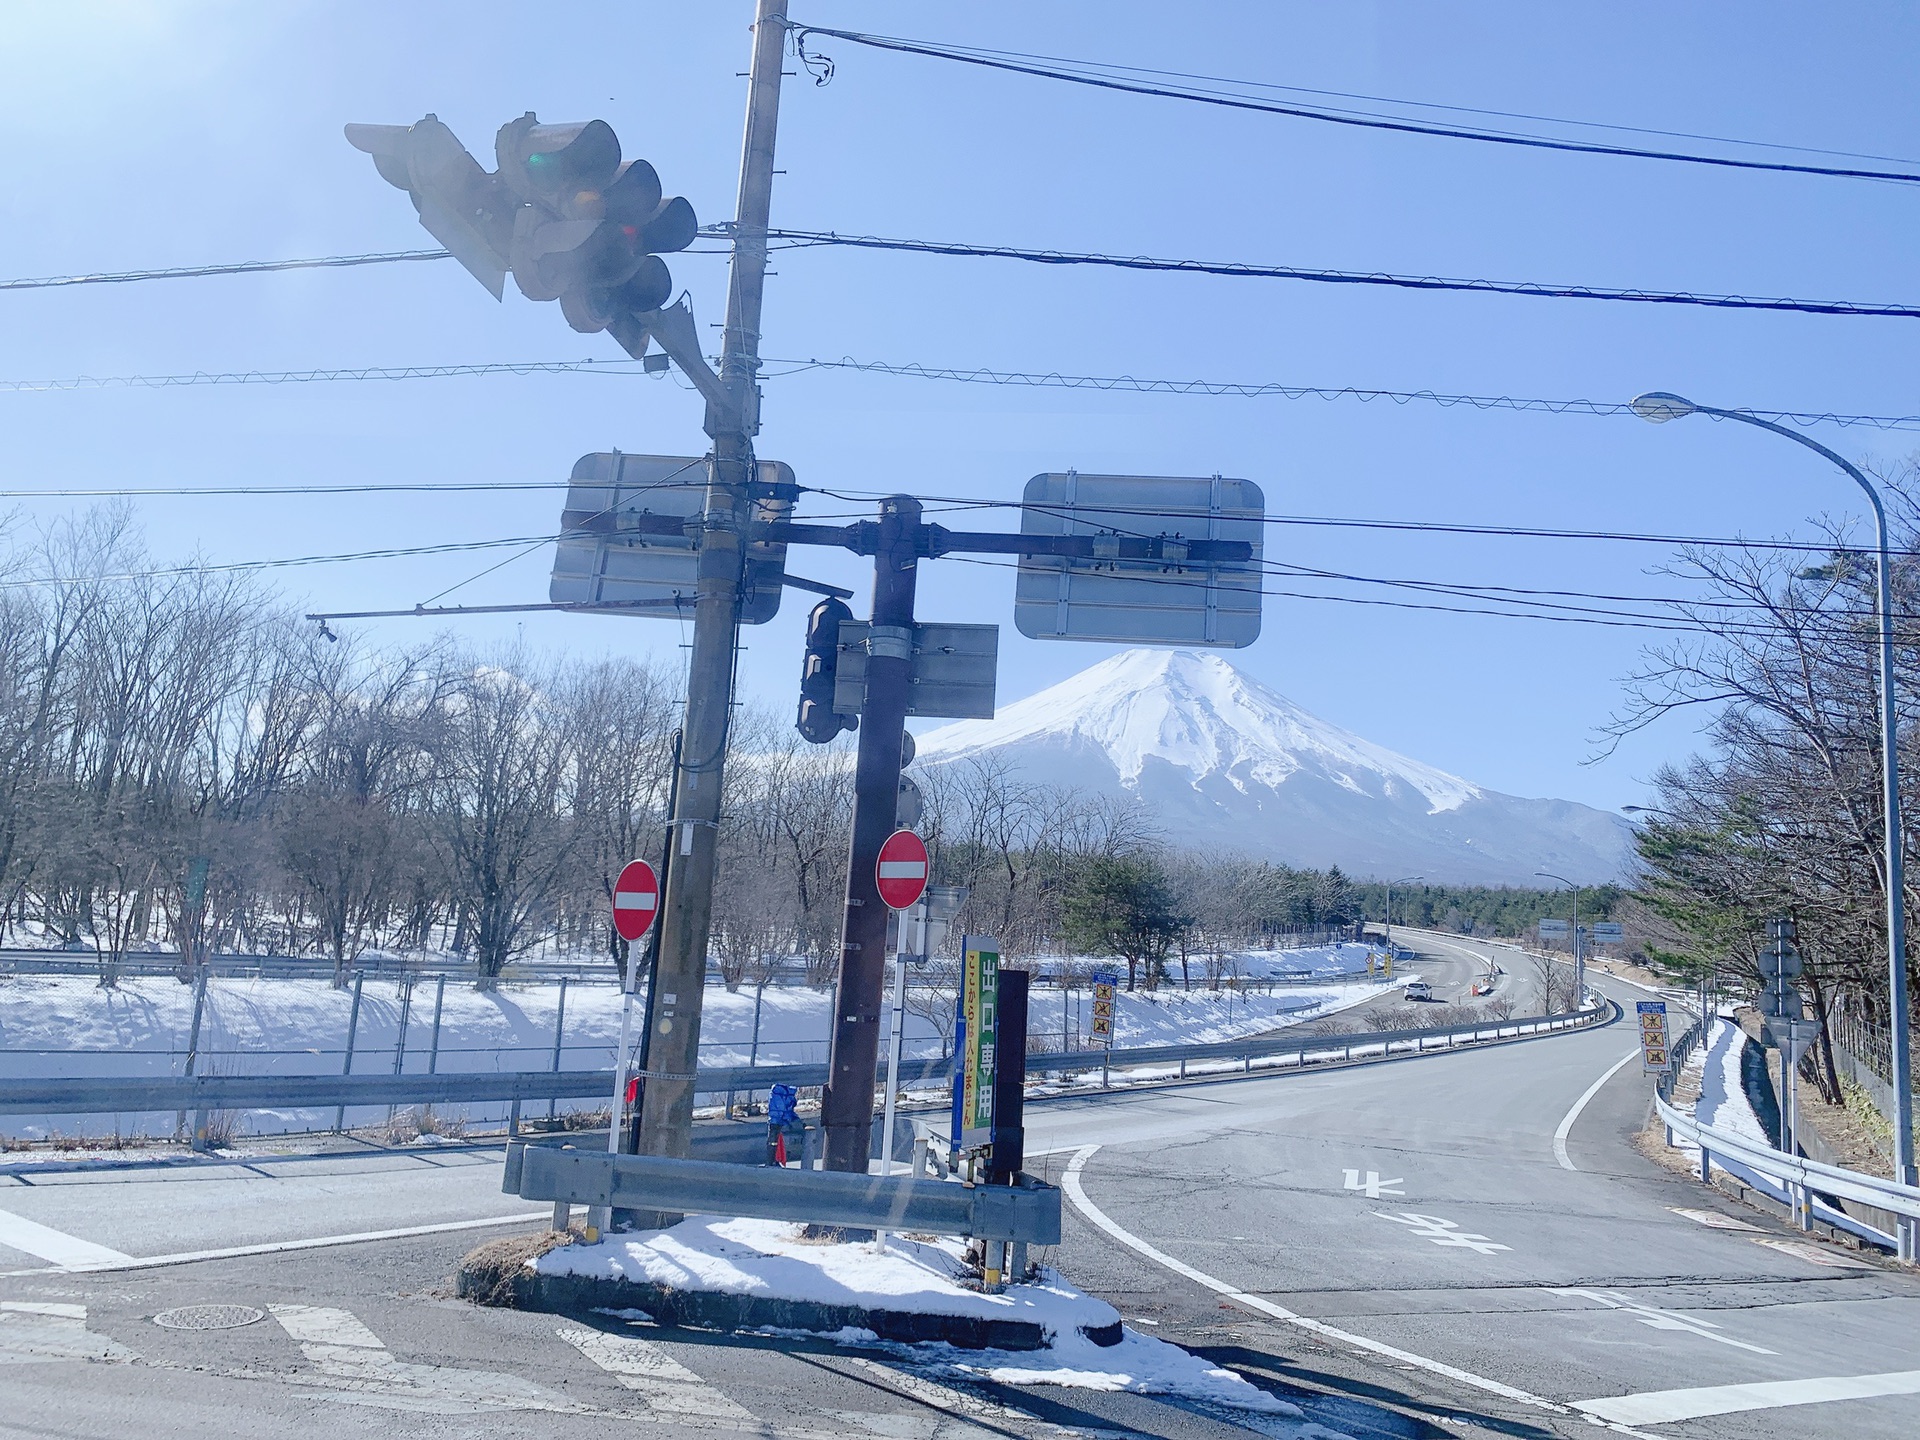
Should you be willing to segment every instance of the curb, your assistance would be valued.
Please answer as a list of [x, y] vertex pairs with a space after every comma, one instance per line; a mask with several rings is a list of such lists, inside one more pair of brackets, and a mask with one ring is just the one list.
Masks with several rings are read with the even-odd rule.
[[[582, 1315], [597, 1311], [641, 1310], [661, 1326], [749, 1332], [766, 1328], [831, 1333], [848, 1328], [865, 1329], [882, 1340], [910, 1344], [942, 1342], [961, 1349], [1031, 1351], [1047, 1348], [1051, 1333], [1036, 1322], [882, 1309], [712, 1291], [695, 1291], [597, 1276], [540, 1275], [521, 1260], [505, 1272], [484, 1247], [465, 1258], [455, 1274], [455, 1296], [480, 1304], [548, 1313]], [[1122, 1342], [1121, 1323], [1080, 1329], [1095, 1345], [1112, 1346]]]

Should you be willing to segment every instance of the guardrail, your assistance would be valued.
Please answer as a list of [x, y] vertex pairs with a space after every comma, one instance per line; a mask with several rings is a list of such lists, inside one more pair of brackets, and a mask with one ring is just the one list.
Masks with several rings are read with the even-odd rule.
[[[385, 1075], [211, 1075], [159, 1077], [29, 1077], [0, 1079], [0, 1114], [71, 1115], [464, 1104], [603, 1098], [610, 1095], [613, 1073], [611, 1069], [507, 1071]], [[1238, 1062], [1244, 1074], [1259, 1064], [1306, 1067], [1517, 1039], [1590, 1025], [1612, 1017], [1617, 1007], [1609, 1002], [1573, 1013], [1421, 1029], [1301, 1036], [1283, 1032], [1219, 1043], [1031, 1053], [1026, 1063], [1030, 1076], [1167, 1066], [1185, 1078], [1193, 1066]], [[698, 1094], [764, 1090], [781, 1083], [806, 1088], [825, 1085], [829, 1069], [824, 1062], [705, 1068], [698, 1071]], [[905, 1088], [950, 1082], [953, 1063], [944, 1059], [903, 1061], [899, 1078]]]
[[1018, 1244], [1055, 1245], [1061, 1241], [1061, 1191], [1023, 1175], [1019, 1185], [965, 1185], [955, 1181], [738, 1164], [536, 1146], [510, 1145], [503, 1173], [502, 1192], [533, 1201], [787, 1220], [869, 1229], [957, 1235]]
[[1811, 1227], [1811, 1196], [1816, 1192], [1887, 1211], [1901, 1218], [1906, 1235], [1899, 1244], [1904, 1258], [1912, 1258], [1912, 1234], [1920, 1222], [1920, 1187], [1816, 1162], [1696, 1121], [1656, 1092], [1655, 1106], [1671, 1137], [1678, 1134], [1701, 1149], [1701, 1179], [1710, 1179], [1713, 1157], [1734, 1160], [1782, 1186], [1791, 1195], [1791, 1207], [1805, 1229]]

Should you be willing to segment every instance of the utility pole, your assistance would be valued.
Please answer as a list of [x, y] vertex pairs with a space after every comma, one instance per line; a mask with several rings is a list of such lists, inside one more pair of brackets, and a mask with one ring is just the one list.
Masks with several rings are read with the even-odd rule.
[[647, 1068], [640, 1149], [646, 1154], [684, 1156], [688, 1152], [713, 892], [724, 765], [731, 721], [750, 477], [754, 474], [753, 437], [758, 428], [757, 370], [778, 106], [788, 0], [758, 0], [720, 372], [723, 396], [708, 403], [705, 426], [714, 443], [704, 515], [689, 675], [671, 840], [672, 852], [646, 1046]]
[[866, 698], [861, 710], [855, 781], [855, 798], [842, 946], [829, 1057], [829, 1076], [822, 1102], [825, 1168], [865, 1174], [868, 1163], [884, 992], [888, 911], [877, 890], [877, 864], [881, 846], [895, 826], [914, 643], [914, 606], [921, 535], [921, 504], [911, 497], [895, 495], [882, 502], [875, 544], [874, 587], [866, 669]]

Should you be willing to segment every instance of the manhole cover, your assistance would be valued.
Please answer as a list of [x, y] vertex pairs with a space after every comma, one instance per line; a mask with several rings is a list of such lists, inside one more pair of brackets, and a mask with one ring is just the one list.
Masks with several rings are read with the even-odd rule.
[[174, 1308], [155, 1314], [152, 1322], [164, 1328], [183, 1330], [215, 1330], [239, 1328], [265, 1319], [265, 1312], [257, 1308], [234, 1304], [205, 1304]]

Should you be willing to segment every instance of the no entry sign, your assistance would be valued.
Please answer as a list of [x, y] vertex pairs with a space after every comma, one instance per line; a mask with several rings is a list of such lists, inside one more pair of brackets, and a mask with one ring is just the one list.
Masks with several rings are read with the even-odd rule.
[[890, 835], [879, 850], [876, 868], [877, 889], [882, 901], [893, 910], [904, 910], [914, 905], [921, 897], [927, 887], [929, 870], [928, 853], [923, 841], [912, 830], [900, 829]]
[[645, 935], [653, 923], [658, 911], [659, 888], [655, 871], [647, 861], [635, 860], [625, 865], [616, 882], [613, 897], [613, 915], [616, 932], [624, 941], [636, 942]]

